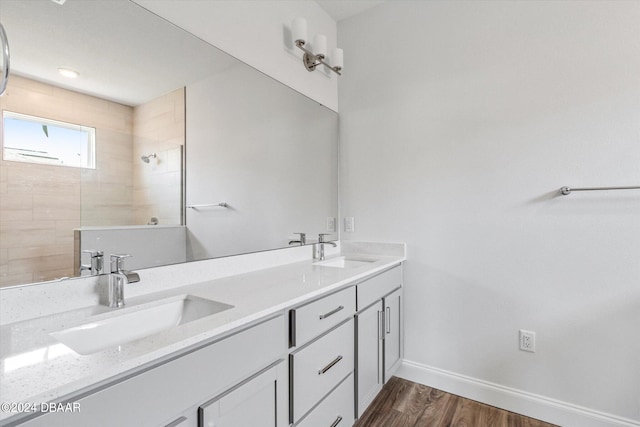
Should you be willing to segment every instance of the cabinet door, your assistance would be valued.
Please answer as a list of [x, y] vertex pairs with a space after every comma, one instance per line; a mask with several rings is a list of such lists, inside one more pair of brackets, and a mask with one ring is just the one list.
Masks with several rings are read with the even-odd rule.
[[384, 316], [384, 357], [385, 373], [384, 378], [385, 384], [399, 366], [401, 360], [402, 330], [402, 288], [395, 291], [384, 298], [384, 307], [385, 311]]
[[382, 388], [383, 382], [383, 362], [382, 358], [383, 342], [383, 335], [382, 324], [383, 310], [382, 299], [368, 308], [359, 313], [356, 318], [357, 324], [357, 408], [355, 409], [359, 418]]
[[199, 427], [251, 427], [262, 426], [285, 427], [287, 418], [282, 419], [282, 414], [286, 414], [286, 376], [283, 372], [283, 362], [245, 381], [224, 394], [216, 397], [200, 407], [198, 411]]

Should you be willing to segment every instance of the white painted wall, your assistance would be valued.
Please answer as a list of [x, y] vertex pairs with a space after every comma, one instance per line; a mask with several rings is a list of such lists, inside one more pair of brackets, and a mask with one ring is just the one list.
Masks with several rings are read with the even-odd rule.
[[327, 45], [329, 55], [336, 46], [336, 23], [316, 2], [309, 0], [283, 1], [246, 0], [238, 1], [164, 0], [133, 0], [137, 3], [259, 70], [335, 111], [338, 107], [337, 94], [337, 75], [321, 67], [314, 72], [307, 72], [302, 63], [302, 51], [294, 47], [291, 35], [291, 21], [298, 16], [307, 18], [310, 43], [316, 33], [327, 35]]
[[[604, 413], [640, 425], [640, 191], [587, 193], [558, 196], [560, 186], [640, 185], [640, 1], [419, 2], [401, 0], [387, 3], [339, 23], [339, 40], [348, 54], [350, 71], [341, 78], [339, 91], [342, 155], [342, 215], [356, 217], [356, 232], [342, 238], [375, 241], [406, 241], [409, 247], [406, 268], [406, 358], [425, 371], [443, 370], [468, 379], [490, 382], [506, 390], [522, 391], [580, 406], [594, 418]], [[537, 352], [533, 354], [518, 351], [518, 331], [521, 327], [537, 332]]]

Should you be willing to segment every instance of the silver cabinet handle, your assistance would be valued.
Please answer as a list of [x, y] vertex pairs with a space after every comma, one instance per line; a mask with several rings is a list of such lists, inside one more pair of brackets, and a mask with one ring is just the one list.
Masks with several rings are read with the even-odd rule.
[[319, 317], [320, 320], [322, 320], [329, 317], [338, 312], [344, 309], [344, 306], [340, 305], [340, 306], [333, 310], [324, 314], [321, 314]]
[[339, 356], [322, 369], [318, 371], [319, 376], [320, 375], [324, 374], [339, 362], [343, 359], [343, 356], [339, 355]]
[[330, 427], [334, 427], [338, 426], [338, 425], [342, 420], [343, 419], [339, 414], [338, 416], [334, 422], [330, 425]]
[[164, 427], [175, 427], [181, 424], [185, 421], [187, 421], [187, 418], [184, 416], [182, 416], [177, 419], [171, 422]]
[[383, 311], [378, 310], [378, 338], [379, 340], [383, 340], [384, 338], [384, 334], [383, 329], [384, 331], [383, 324]]
[[391, 333], [391, 316], [390, 307], [386, 307], [385, 319], [386, 323], [386, 333], [389, 334]]
[[0, 96], [3, 95], [6, 90], [7, 85], [9, 76], [10, 64], [10, 51], [9, 47], [8, 40], [4, 27], [0, 23], [0, 40], [2, 44], [3, 68], [2, 78], [0, 81]]
[[228, 208], [229, 206], [226, 202], [223, 202], [219, 203], [208, 204], [190, 205], [186, 205], [186, 208], [193, 209], [195, 209], [207, 207], [221, 207]]

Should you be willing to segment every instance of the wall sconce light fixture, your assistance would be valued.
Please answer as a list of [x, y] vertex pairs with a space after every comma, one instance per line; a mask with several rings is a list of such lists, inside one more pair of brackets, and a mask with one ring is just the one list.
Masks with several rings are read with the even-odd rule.
[[318, 65], [324, 65], [337, 74], [341, 76], [341, 71], [343, 67], [343, 50], [339, 48], [334, 49], [331, 59], [333, 66], [325, 62], [327, 50], [327, 41], [326, 36], [319, 34], [315, 36], [311, 47], [312, 47], [315, 53], [310, 50], [306, 47], [307, 43], [307, 24], [306, 19], [298, 17], [293, 20], [292, 27], [293, 40], [296, 46], [304, 52], [303, 63], [306, 69], [310, 72], [315, 70]]

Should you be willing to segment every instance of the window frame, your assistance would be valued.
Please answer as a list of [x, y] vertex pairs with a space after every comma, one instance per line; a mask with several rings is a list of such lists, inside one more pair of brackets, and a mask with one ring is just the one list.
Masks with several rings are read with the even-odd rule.
[[[95, 170], [96, 168], [96, 133], [97, 129], [94, 127], [61, 121], [7, 110], [2, 110], [2, 160], [41, 165], [48, 166], [56, 166]], [[31, 122], [40, 125], [54, 126], [80, 132], [87, 132], [88, 138], [86, 154], [86, 158], [81, 153], [81, 161], [79, 166], [68, 164], [59, 164], [31, 161], [27, 157], [23, 160], [9, 159], [5, 159], [5, 148], [6, 144], [5, 121], [6, 118], [14, 119]]]

